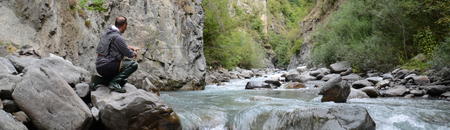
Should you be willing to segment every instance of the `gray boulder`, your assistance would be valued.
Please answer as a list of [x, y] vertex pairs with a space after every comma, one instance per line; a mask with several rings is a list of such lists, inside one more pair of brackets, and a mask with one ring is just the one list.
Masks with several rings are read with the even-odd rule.
[[371, 86], [369, 86], [367, 87], [366, 87], [359, 89], [368, 95], [368, 96], [372, 98], [376, 98], [376, 97], [380, 96], [380, 95], [379, 91], [375, 88]]
[[265, 88], [272, 88], [269, 84], [262, 81], [250, 81], [246, 84], [245, 89], [250, 89]]
[[[375, 130], [376, 126], [374, 121], [365, 108], [359, 106], [337, 105], [329, 107], [328, 106], [312, 107], [294, 106], [296, 107], [283, 106], [283, 108], [275, 109], [262, 109], [256, 108], [249, 110], [253, 113], [259, 114], [253, 117], [259, 121], [247, 121], [244, 116], [238, 117], [239, 120], [245, 123], [233, 124], [232, 123], [233, 129], [239, 130], [244, 129], [259, 129], [288, 130]], [[257, 112], [253, 112], [253, 110], [257, 109]], [[277, 123], [273, 123], [274, 120]]]
[[15, 74], [19, 73], [17, 71], [11, 62], [7, 59], [3, 57], [0, 57], [0, 74]]
[[340, 73], [348, 70], [351, 69], [350, 62], [344, 61], [340, 61], [342, 62], [338, 62], [330, 65], [331, 71], [334, 73]]
[[15, 120], [13, 116], [6, 112], [2, 110], [0, 110], [0, 130], [28, 130], [27, 128], [24, 124], [20, 122]]
[[92, 116], [88, 107], [76, 94], [74, 90], [67, 84], [67, 82], [56, 73], [45, 67], [33, 66], [25, 68], [24, 73], [23, 80], [17, 84], [17, 86], [12, 95], [13, 99], [24, 112], [31, 118], [34, 125], [40, 129], [88, 129], [92, 120]]
[[291, 70], [289, 70], [286, 74], [286, 80], [289, 81], [299, 81], [299, 78], [300, 74], [297, 70], [293, 69]]
[[96, 90], [91, 92], [91, 96], [93, 105], [99, 110], [99, 116], [101, 121], [108, 129], [115, 130], [129, 130], [152, 129], [181, 129], [181, 125], [178, 117], [175, 112], [161, 101], [159, 97], [155, 94], [139, 89], [132, 85], [126, 84], [124, 88], [128, 91], [126, 93], [122, 93], [112, 92], [109, 88], [105, 87], [101, 87]]
[[323, 96], [321, 100], [323, 102], [332, 101], [340, 103], [346, 102], [347, 98], [350, 93], [350, 84], [349, 86], [347, 82], [340, 82], [342, 81], [341, 77], [337, 77], [326, 82], [324, 86], [325, 87], [322, 87], [319, 94]]
[[391, 97], [402, 96], [407, 92], [407, 88], [405, 86], [401, 85], [398, 85], [385, 91], [383, 94], [385, 96]]
[[39, 67], [48, 69], [54, 72], [56, 72], [57, 75], [62, 78], [67, 82], [74, 85], [83, 81], [90, 79], [90, 72], [80, 67], [74, 66], [71, 62], [66, 60], [61, 57], [54, 55], [51, 54], [50, 56], [42, 59], [37, 59], [36, 57], [30, 56], [8, 56], [7, 58], [11, 61], [18, 70], [21, 71], [27, 67], [30, 66], [39, 66]]
[[348, 99], [352, 99], [363, 98], [369, 98], [369, 96], [367, 94], [360, 90], [356, 89], [354, 89], [352, 88], [350, 93], [348, 97]]
[[353, 88], [358, 89], [363, 88], [368, 86], [372, 86], [373, 84], [367, 80], [360, 80], [353, 82], [352, 85]]

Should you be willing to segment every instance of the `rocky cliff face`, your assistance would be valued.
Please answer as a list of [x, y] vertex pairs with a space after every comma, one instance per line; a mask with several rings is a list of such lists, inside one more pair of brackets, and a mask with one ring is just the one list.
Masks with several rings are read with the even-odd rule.
[[143, 84], [144, 79], [148, 79], [154, 84], [163, 90], [192, 89], [203, 89], [205, 70], [206, 66], [203, 51], [203, 11], [200, 5], [202, 0], [105, 0], [104, 6], [109, 10], [103, 12], [93, 11], [80, 8], [78, 0], [42, 0], [38, 1], [20, 0], [2, 0], [0, 3], [0, 23], [2, 27], [0, 30], [0, 42], [5, 43], [11, 43], [18, 48], [27, 45], [32, 46], [38, 54], [44, 56], [49, 53], [53, 53], [63, 57], [71, 61], [75, 64], [83, 67], [92, 72], [96, 71], [94, 62], [96, 57], [95, 49], [99, 41], [99, 37], [105, 28], [113, 24], [116, 16], [126, 16], [129, 20], [129, 24], [128, 29], [124, 36], [127, 40], [128, 44], [142, 48], [138, 60], [140, 64], [139, 70], [133, 76], [130, 80], [138, 86]]
[[311, 65], [311, 57], [310, 57], [312, 50], [314, 46], [314, 43], [312, 35], [318, 28], [320, 25], [326, 22], [328, 17], [332, 12], [336, 11], [344, 0], [317, 0], [316, 4], [309, 14], [304, 19], [301, 23], [301, 30], [299, 36], [303, 39], [303, 43], [301, 47], [300, 52], [294, 55], [291, 59], [288, 69], [293, 69], [301, 65]]

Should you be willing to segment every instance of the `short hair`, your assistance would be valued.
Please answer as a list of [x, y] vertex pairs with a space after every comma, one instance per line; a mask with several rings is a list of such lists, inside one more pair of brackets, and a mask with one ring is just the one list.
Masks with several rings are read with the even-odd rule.
[[120, 17], [116, 17], [115, 24], [115, 26], [119, 28], [120, 27], [126, 24], [127, 24], [127, 18], [123, 16], [118, 16]]

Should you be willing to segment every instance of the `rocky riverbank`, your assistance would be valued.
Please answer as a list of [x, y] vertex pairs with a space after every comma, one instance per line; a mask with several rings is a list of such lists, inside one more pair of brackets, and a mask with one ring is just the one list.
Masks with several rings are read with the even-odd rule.
[[5, 57], [0, 57], [0, 130], [49, 129], [137, 129], [181, 129], [181, 125], [177, 115], [172, 109], [163, 103], [157, 93], [149, 92], [139, 88], [151, 88], [147, 86], [135, 86], [127, 83], [126, 87], [127, 93], [121, 93], [111, 92], [107, 87], [101, 87], [96, 90], [91, 92], [88, 84], [90, 81], [91, 73], [83, 68], [76, 66], [61, 57], [52, 54], [48, 57], [41, 57], [34, 55], [9, 55]]

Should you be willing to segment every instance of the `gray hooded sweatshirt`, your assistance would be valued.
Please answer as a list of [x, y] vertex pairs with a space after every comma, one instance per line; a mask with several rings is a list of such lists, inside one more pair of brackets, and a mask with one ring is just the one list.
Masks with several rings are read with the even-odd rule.
[[110, 26], [102, 36], [96, 50], [97, 54], [98, 54], [96, 62], [96, 68], [101, 67], [113, 62], [117, 62], [122, 60], [125, 56], [131, 58], [135, 55], [134, 54], [133, 51], [129, 49], [124, 39], [119, 31], [115, 26]]

